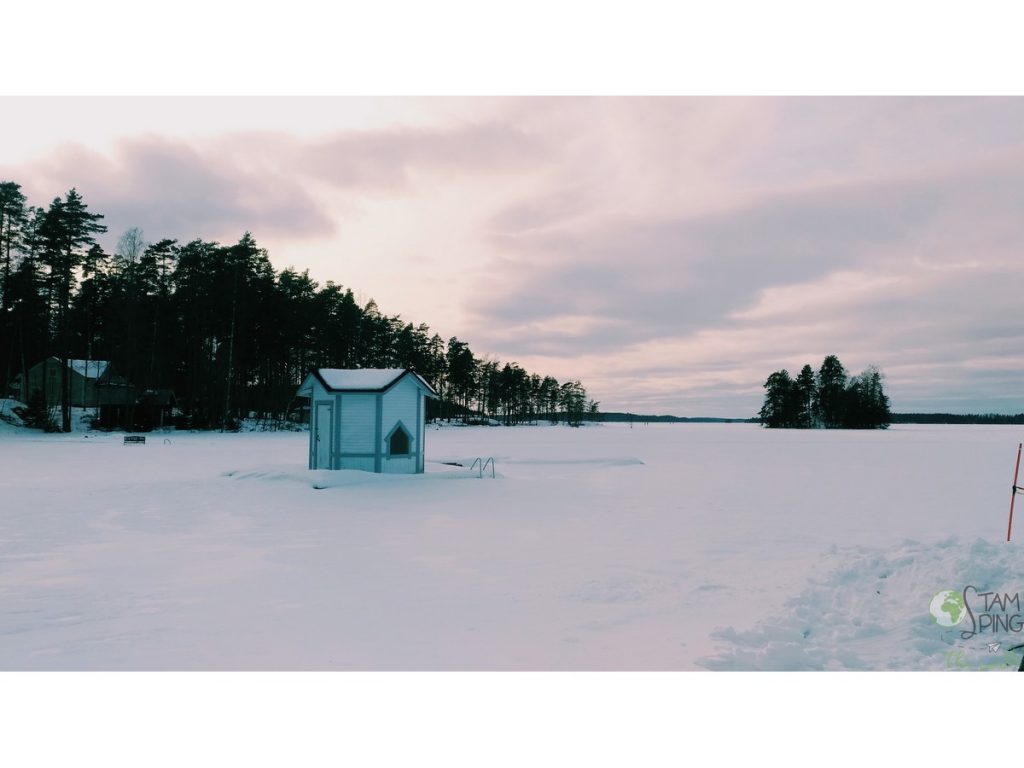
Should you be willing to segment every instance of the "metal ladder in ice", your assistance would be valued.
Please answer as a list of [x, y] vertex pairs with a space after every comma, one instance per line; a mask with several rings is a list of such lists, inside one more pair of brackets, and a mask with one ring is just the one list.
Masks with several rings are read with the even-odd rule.
[[478, 472], [478, 477], [482, 479], [484, 471], [489, 464], [492, 472], [492, 479], [496, 477], [495, 472], [495, 463], [493, 457], [488, 457], [485, 459], [478, 457], [473, 463], [470, 468], [470, 471], [479, 467]]

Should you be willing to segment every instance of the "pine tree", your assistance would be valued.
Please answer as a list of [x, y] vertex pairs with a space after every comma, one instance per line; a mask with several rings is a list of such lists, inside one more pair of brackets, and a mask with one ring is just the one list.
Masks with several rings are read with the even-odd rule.
[[468, 403], [475, 385], [477, 362], [467, 344], [458, 340], [455, 336], [448, 341], [447, 358], [448, 381], [453, 399], [461, 405], [464, 415], [468, 410]]
[[76, 189], [72, 188], [63, 199], [56, 198], [51, 204], [40, 227], [45, 259], [50, 270], [50, 278], [57, 312], [56, 347], [61, 363], [61, 430], [68, 433], [71, 428], [69, 379], [68, 362], [71, 358], [71, 338], [69, 316], [71, 293], [75, 280], [75, 270], [84, 259], [84, 249], [95, 243], [95, 235], [106, 231], [106, 227], [98, 222], [104, 217], [90, 212]]
[[835, 428], [843, 425], [843, 404], [847, 381], [846, 372], [838, 357], [834, 355], [829, 355], [824, 360], [818, 373], [817, 382], [817, 398], [818, 414], [825, 428]]
[[570, 426], [577, 427], [581, 426], [586, 412], [586, 393], [579, 381], [569, 381], [561, 385], [561, 402], [566, 418], [566, 423]]
[[0, 183], [0, 257], [3, 263], [2, 274], [2, 283], [0, 283], [0, 310], [6, 311], [10, 307], [9, 286], [12, 273], [12, 254], [17, 248], [27, 220], [26, 199], [17, 183], [6, 181]]
[[768, 428], [786, 428], [796, 426], [797, 415], [795, 407], [798, 401], [795, 383], [786, 369], [771, 374], [763, 386], [766, 391], [765, 399], [759, 414], [762, 425]]
[[892, 414], [890, 408], [890, 402], [884, 391], [881, 372], [875, 366], [871, 366], [861, 375], [866, 377], [866, 386], [869, 402], [871, 423], [874, 428], [886, 428], [892, 423]]
[[[11, 282], [13, 271], [13, 255], [20, 247], [27, 220], [26, 197], [20, 192], [20, 185], [13, 182], [5, 181], [0, 183], [0, 258], [3, 266], [0, 275], [0, 370], [3, 374], [2, 385], [5, 387], [17, 365], [14, 357], [16, 328], [13, 321], [12, 306], [13, 302]], [[0, 389], [0, 395], [6, 394]]]
[[891, 421], [888, 398], [884, 393], [881, 381], [881, 374], [876, 367], [872, 366], [851, 379], [845, 393], [843, 426], [852, 429], [866, 429], [887, 428]]
[[95, 244], [87, 251], [82, 264], [82, 280], [77, 294], [72, 297], [70, 325], [72, 329], [72, 346], [77, 350], [75, 356], [90, 360], [96, 359], [94, 352], [98, 341], [104, 333], [103, 310], [109, 302], [110, 280], [108, 272], [110, 258], [99, 245]]
[[9, 285], [10, 291], [9, 326], [11, 330], [10, 345], [11, 369], [20, 372], [22, 384], [22, 395], [26, 400], [33, 393], [24, 391], [28, 381], [28, 368], [40, 359], [47, 347], [50, 334], [48, 324], [49, 310], [44, 295], [44, 277], [41, 273], [38, 261], [28, 255], [21, 261], [13, 274]]
[[794, 383], [796, 404], [795, 425], [800, 428], [809, 428], [814, 426], [817, 420], [815, 409], [815, 397], [816, 383], [813, 370], [809, 364], [805, 364]]

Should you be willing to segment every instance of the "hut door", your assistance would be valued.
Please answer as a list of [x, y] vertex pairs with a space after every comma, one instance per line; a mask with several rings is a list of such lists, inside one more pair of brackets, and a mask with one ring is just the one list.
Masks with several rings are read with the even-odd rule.
[[316, 456], [316, 469], [332, 469], [331, 451], [333, 424], [333, 406], [329, 404], [316, 404], [316, 442], [315, 446]]

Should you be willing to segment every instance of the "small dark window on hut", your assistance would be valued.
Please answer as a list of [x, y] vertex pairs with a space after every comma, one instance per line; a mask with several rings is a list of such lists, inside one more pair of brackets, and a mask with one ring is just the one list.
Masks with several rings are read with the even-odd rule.
[[389, 445], [389, 455], [394, 456], [409, 455], [410, 451], [410, 440], [408, 434], [403, 427], [399, 427], [391, 434]]

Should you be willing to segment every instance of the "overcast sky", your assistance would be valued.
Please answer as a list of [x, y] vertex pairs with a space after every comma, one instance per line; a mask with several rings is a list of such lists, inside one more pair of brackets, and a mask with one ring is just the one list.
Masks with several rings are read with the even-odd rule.
[[1024, 412], [1024, 259], [1024, 99], [1012, 98], [215, 98], [78, 99], [2, 99], [6, 119], [0, 131], [0, 179], [19, 181], [33, 204], [43, 205], [75, 185], [92, 210], [105, 214], [112, 241], [131, 225], [142, 228], [147, 238], [236, 240], [249, 229], [279, 269], [290, 265], [352, 288], [363, 301], [373, 297], [383, 311], [467, 340], [475, 351], [561, 378], [580, 378], [604, 409], [687, 415], [749, 416], [758, 411], [767, 374], [837, 354], [852, 372], [879, 365], [895, 411]]

